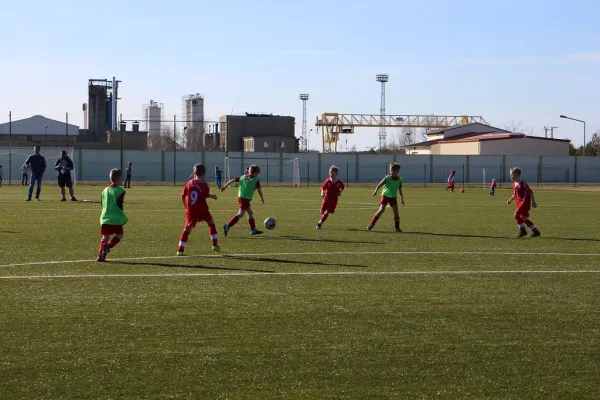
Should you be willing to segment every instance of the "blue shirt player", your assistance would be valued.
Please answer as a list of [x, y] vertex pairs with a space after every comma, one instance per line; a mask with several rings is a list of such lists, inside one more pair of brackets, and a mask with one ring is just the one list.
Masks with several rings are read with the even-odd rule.
[[36, 145], [34, 148], [35, 154], [29, 156], [25, 162], [25, 164], [30, 168], [31, 172], [30, 185], [26, 201], [31, 201], [34, 186], [37, 181], [37, 187], [35, 199], [39, 201], [39, 198], [41, 190], [42, 178], [44, 173], [46, 169], [46, 162], [44, 157], [40, 153], [40, 146]]
[[221, 189], [222, 185], [222, 172], [217, 165], [215, 168], [215, 182], [218, 188]]

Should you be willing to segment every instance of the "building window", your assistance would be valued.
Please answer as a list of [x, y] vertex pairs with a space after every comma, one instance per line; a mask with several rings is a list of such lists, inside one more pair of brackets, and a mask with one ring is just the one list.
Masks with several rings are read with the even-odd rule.
[[268, 142], [264, 142], [264, 149], [268, 149], [269, 147], [269, 143]]

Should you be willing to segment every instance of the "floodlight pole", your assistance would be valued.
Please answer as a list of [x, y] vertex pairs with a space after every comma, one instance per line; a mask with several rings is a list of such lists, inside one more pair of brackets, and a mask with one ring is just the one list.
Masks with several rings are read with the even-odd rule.
[[376, 75], [376, 81], [381, 82], [381, 97], [380, 112], [381, 124], [379, 134], [379, 145], [380, 149], [384, 149], [386, 145], [386, 130], [384, 125], [385, 107], [385, 85], [389, 80], [389, 76], [386, 74], [380, 74]]

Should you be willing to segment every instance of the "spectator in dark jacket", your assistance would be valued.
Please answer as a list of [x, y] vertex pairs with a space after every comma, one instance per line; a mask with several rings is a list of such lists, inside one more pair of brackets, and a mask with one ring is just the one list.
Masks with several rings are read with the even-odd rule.
[[27, 201], [31, 201], [34, 186], [37, 181], [37, 187], [35, 199], [39, 201], [39, 198], [41, 190], [42, 178], [44, 173], [46, 169], [46, 162], [44, 157], [40, 153], [40, 146], [36, 145], [34, 148], [35, 154], [29, 156], [25, 163], [31, 170], [31, 174], [30, 185], [28, 193]]

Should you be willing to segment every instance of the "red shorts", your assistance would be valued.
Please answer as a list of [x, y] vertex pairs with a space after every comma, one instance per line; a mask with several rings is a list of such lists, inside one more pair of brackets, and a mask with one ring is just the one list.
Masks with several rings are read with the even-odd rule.
[[213, 220], [212, 216], [208, 210], [204, 211], [197, 212], [192, 214], [186, 213], [186, 227], [189, 227], [194, 228], [197, 224], [199, 222], [207, 222]]
[[383, 205], [385, 208], [387, 205], [392, 206], [397, 206], [398, 202], [397, 203], [397, 198], [390, 198], [383, 196], [381, 196], [381, 199], [379, 205]]
[[334, 213], [336, 209], [338, 201], [338, 197], [329, 198], [325, 197], [322, 203], [321, 209], [320, 211], [322, 215], [326, 212], [330, 214]]
[[246, 199], [238, 197], [238, 202], [239, 208], [243, 210], [248, 210], [246, 209], [250, 208], [250, 204], [251, 200]]
[[109, 225], [103, 224], [105, 225], [101, 225], [101, 229], [100, 231], [101, 235], [124, 234], [123, 233], [123, 226], [121, 225]]
[[515, 215], [521, 219], [525, 220], [526, 219], [529, 217], [530, 208], [520, 207], [515, 210]]

